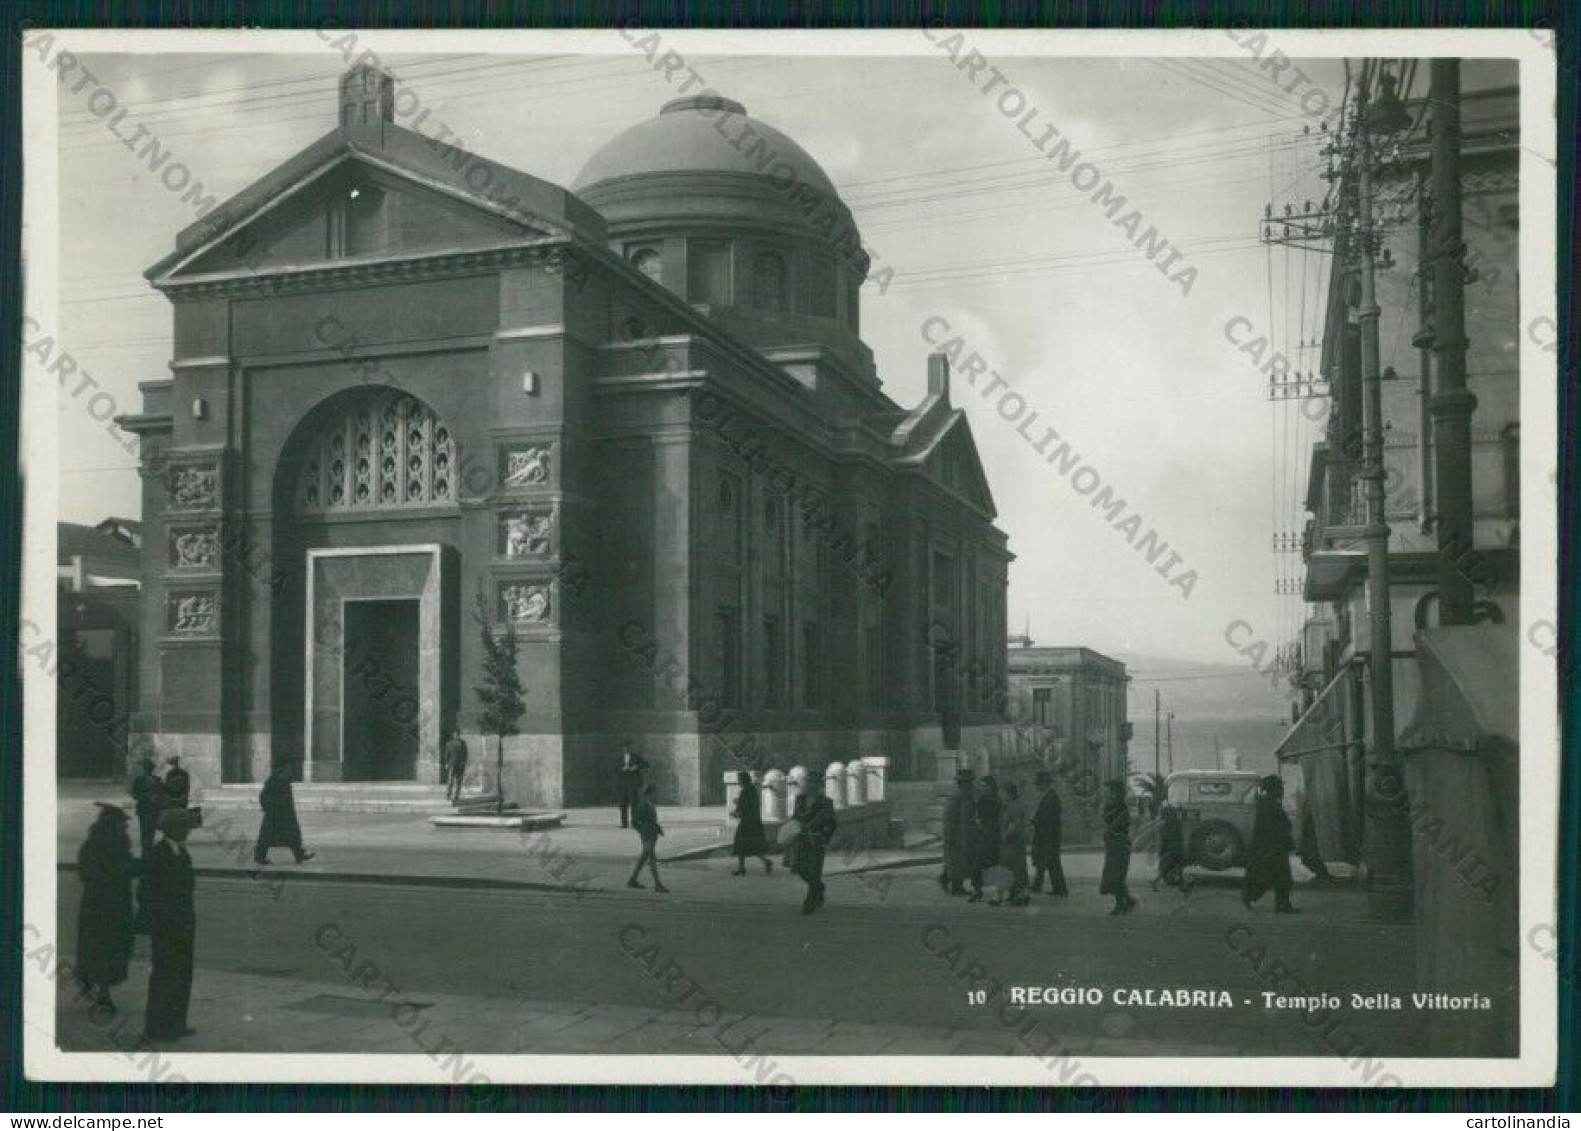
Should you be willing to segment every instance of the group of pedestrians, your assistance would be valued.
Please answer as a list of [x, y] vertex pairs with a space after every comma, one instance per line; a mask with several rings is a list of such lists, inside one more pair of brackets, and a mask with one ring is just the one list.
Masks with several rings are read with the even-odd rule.
[[[110, 990], [126, 981], [136, 933], [149, 935], [151, 965], [145, 1009], [143, 1040], [149, 1042], [176, 1040], [193, 1034], [187, 1020], [191, 994], [196, 927], [194, 869], [186, 843], [191, 830], [201, 824], [201, 813], [191, 806], [191, 778], [176, 756], [169, 758], [164, 776], [157, 775], [152, 759], [142, 759], [128, 786], [138, 826], [139, 852], [133, 855], [128, 813], [121, 806], [102, 802], [77, 859], [82, 892], [77, 927], [75, 978], [94, 1009], [115, 1012]], [[271, 847], [289, 848], [299, 863], [314, 858], [304, 847], [291, 789], [294, 766], [282, 762], [274, 767], [259, 795], [263, 815], [254, 855], [255, 863], [266, 865]]]
[[[1026, 805], [1015, 782], [998, 782], [989, 774], [977, 779], [972, 770], [962, 768], [955, 777], [956, 790], [945, 805], [943, 827], [944, 866], [938, 882], [948, 895], [967, 895], [967, 902], [982, 902], [985, 897], [985, 882], [995, 890], [990, 905], [1026, 906], [1032, 892], [1041, 892], [1046, 878], [1051, 896], [1062, 897], [1069, 894], [1061, 860], [1062, 804], [1049, 772], [1040, 770], [1034, 778], [1037, 794], [1029, 822]], [[1029, 830], [1033, 874], [1029, 883], [1028, 871]]]
[[[98, 813], [78, 856], [78, 871], [82, 892], [78, 915], [75, 978], [95, 1009], [114, 1013], [110, 990], [126, 981], [135, 933], [147, 932], [151, 945], [151, 969], [147, 990], [143, 1039], [150, 1042], [178, 1039], [193, 1033], [186, 1021], [192, 986], [195, 925], [193, 868], [184, 843], [194, 820], [190, 809], [173, 801], [186, 795], [180, 788], [186, 771], [176, 778], [177, 790], [163, 793], [158, 813], [150, 814], [149, 778], [153, 778], [151, 762], [145, 761], [132, 781], [143, 852], [133, 855], [127, 813], [118, 805], [98, 803]], [[133, 887], [139, 889], [139, 907], [134, 911]], [[161, 782], [169, 786], [169, 772]]]
[[[824, 865], [827, 851], [838, 825], [833, 803], [823, 794], [821, 778], [809, 776], [780, 835], [786, 849], [784, 864], [807, 885], [801, 912], [811, 915], [825, 903]], [[656, 787], [646, 782], [647, 763], [625, 742], [615, 780], [622, 828], [631, 827], [638, 833], [640, 851], [626, 885], [637, 890], [646, 886], [638, 879], [646, 867], [656, 892], [668, 893], [658, 871], [657, 841], [665, 833], [658, 819]], [[737, 863], [732, 876], [745, 876], [747, 859], [755, 858], [762, 863], [765, 876], [773, 874], [774, 866], [762, 816], [759, 789], [748, 770], [737, 774], [738, 793], [732, 811], [736, 826], [731, 848]]]

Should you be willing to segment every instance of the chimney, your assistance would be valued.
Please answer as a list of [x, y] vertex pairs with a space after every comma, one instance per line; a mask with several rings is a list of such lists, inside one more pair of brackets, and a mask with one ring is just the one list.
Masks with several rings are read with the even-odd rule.
[[945, 404], [949, 405], [949, 359], [944, 353], [934, 353], [928, 356], [928, 396], [939, 396]]
[[345, 130], [364, 127], [381, 126], [394, 120], [394, 80], [387, 72], [374, 65], [364, 63], [355, 66], [343, 74], [340, 83], [340, 129]]

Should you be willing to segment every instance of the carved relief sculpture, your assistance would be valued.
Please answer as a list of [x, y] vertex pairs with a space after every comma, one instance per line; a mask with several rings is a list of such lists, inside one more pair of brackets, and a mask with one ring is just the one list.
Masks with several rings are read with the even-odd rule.
[[172, 468], [168, 483], [170, 504], [173, 508], [190, 509], [212, 505], [216, 502], [217, 488], [217, 468], [211, 466], [186, 466]]
[[204, 595], [190, 595], [174, 598], [174, 612], [172, 631], [179, 633], [206, 633], [214, 631], [215, 601], [214, 596]]
[[553, 521], [553, 513], [546, 512], [535, 514], [510, 515], [505, 518], [505, 552], [507, 557], [514, 558], [545, 555], [549, 553]]
[[525, 486], [546, 483], [549, 476], [549, 449], [545, 447], [530, 447], [521, 450], [509, 452], [507, 456], [506, 486]]
[[541, 623], [547, 620], [550, 607], [549, 589], [546, 584], [512, 584], [501, 590], [508, 620], [520, 622]]
[[191, 530], [174, 533], [172, 541], [174, 564], [177, 568], [189, 568], [210, 566], [214, 564], [218, 553], [218, 537], [214, 530]]

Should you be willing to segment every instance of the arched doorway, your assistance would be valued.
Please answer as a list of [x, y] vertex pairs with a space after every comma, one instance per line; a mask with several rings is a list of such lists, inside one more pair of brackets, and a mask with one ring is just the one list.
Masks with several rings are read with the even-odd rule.
[[275, 473], [275, 560], [285, 562], [302, 584], [288, 587], [274, 610], [275, 659], [271, 697], [278, 710], [275, 739], [311, 782], [437, 781], [441, 730], [453, 718], [456, 696], [455, 524], [459, 520], [456, 441], [448, 425], [423, 402], [400, 390], [382, 386], [338, 393], [303, 417], [284, 449]]

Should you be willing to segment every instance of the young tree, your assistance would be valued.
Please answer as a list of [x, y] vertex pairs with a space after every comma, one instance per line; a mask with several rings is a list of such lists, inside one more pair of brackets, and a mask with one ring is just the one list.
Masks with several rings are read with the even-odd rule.
[[496, 736], [496, 767], [497, 813], [504, 813], [503, 743], [506, 736], [518, 734], [517, 725], [525, 711], [524, 690], [517, 669], [518, 644], [514, 624], [507, 619], [503, 636], [496, 634], [491, 606], [480, 587], [475, 597], [474, 618], [479, 627], [484, 659], [481, 683], [473, 689], [482, 708], [479, 728]]

